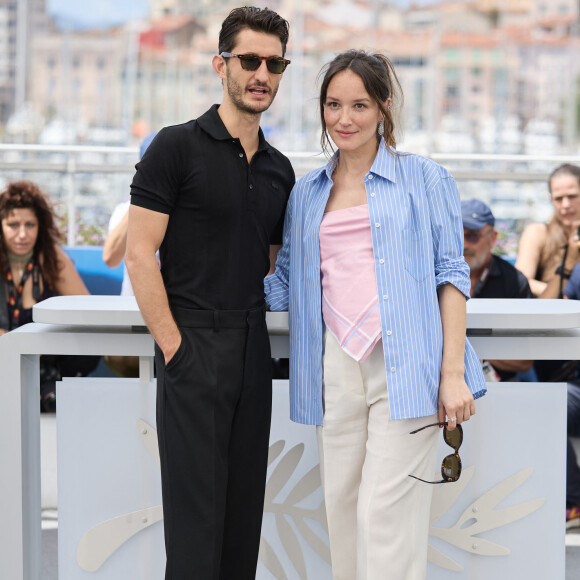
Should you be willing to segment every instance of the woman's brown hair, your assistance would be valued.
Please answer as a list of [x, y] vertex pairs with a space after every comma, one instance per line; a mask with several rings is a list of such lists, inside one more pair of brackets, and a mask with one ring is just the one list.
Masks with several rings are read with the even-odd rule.
[[[396, 149], [395, 125], [391, 109], [386, 106], [386, 102], [390, 97], [392, 107], [398, 110], [402, 109], [403, 99], [403, 92], [392, 62], [385, 56], [379, 53], [370, 54], [364, 51], [352, 49], [338, 55], [323, 68], [319, 76], [323, 76], [319, 97], [321, 124], [322, 128], [321, 137], [321, 143], [322, 149], [326, 155], [330, 155], [329, 150], [334, 151], [328, 135], [324, 116], [324, 112], [329, 84], [337, 74], [349, 69], [360, 77], [368, 94], [377, 104], [384, 119], [384, 138], [387, 148]], [[380, 137], [377, 132], [377, 139], [380, 143]]]
[[[59, 232], [55, 220], [52, 205], [48, 197], [33, 183], [29, 181], [10, 182], [0, 196], [0, 220], [7, 218], [15, 209], [29, 209], [33, 211], [38, 221], [38, 235], [34, 249], [35, 256], [41, 261], [43, 279], [46, 285], [53, 288], [58, 278], [59, 264], [56, 249], [59, 243]], [[1, 228], [0, 229], [0, 273], [6, 272], [8, 264], [8, 258]]]
[[[550, 265], [556, 255], [563, 252], [562, 248], [568, 243], [568, 237], [555, 212], [547, 226], [547, 240], [541, 252], [539, 266], [537, 275], [538, 279], [542, 279], [542, 272], [545, 267]], [[548, 179], [548, 184], [551, 196], [552, 192], [552, 183], [553, 179], [561, 176], [570, 176], [576, 179], [580, 186], [580, 167], [570, 164], [563, 164], [553, 170]]]

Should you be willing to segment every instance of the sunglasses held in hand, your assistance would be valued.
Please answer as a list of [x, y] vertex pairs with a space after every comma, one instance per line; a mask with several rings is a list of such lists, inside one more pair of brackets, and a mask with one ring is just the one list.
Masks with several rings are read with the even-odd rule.
[[265, 61], [269, 72], [275, 74], [282, 74], [291, 61], [280, 57], [265, 57], [252, 54], [236, 54], [228, 52], [223, 52], [219, 55], [225, 58], [239, 58], [241, 63], [242, 69], [248, 71], [256, 71], [260, 66], [262, 61]]
[[454, 453], [445, 457], [441, 466], [441, 472], [443, 479], [439, 481], [427, 481], [412, 475], [409, 476], [425, 483], [436, 484], [458, 481], [461, 474], [462, 466], [461, 460], [458, 452], [463, 440], [463, 431], [461, 425], [457, 425], [454, 430], [447, 430], [447, 422], [430, 424], [409, 433], [415, 434], [427, 428], [435, 426], [444, 427], [443, 432], [444, 441], [454, 449]]

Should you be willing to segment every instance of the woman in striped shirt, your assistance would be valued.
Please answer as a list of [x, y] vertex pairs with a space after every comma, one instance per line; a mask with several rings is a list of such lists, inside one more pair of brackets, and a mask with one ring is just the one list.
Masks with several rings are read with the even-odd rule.
[[414, 579], [425, 578], [430, 504], [432, 487], [414, 479], [433, 480], [439, 429], [433, 428], [410, 434], [416, 429], [448, 420], [449, 433], [475, 413], [475, 400], [486, 392], [479, 360], [465, 337], [465, 303], [469, 296], [469, 269], [463, 258], [463, 231], [458, 192], [454, 180], [446, 170], [428, 159], [396, 151], [392, 110], [399, 105], [401, 90], [392, 64], [384, 55], [352, 50], [337, 56], [325, 69], [320, 96], [323, 150], [333, 150], [327, 165], [304, 176], [293, 188], [286, 215], [284, 244], [278, 256], [276, 272], [264, 281], [269, 309], [290, 311], [290, 368], [291, 418], [298, 422], [317, 425], [321, 468], [328, 522], [334, 580]]

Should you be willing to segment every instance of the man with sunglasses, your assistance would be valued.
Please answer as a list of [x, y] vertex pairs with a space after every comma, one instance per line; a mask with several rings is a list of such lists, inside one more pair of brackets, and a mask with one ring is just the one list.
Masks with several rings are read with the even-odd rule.
[[[526, 277], [507, 261], [492, 253], [497, 239], [497, 232], [494, 227], [495, 219], [491, 209], [482, 201], [473, 199], [461, 202], [464, 231], [464, 257], [470, 269], [471, 289], [471, 298], [529, 298], [533, 297]], [[484, 362], [484, 372], [487, 381], [505, 381], [514, 380], [517, 372], [526, 372], [532, 367], [533, 361], [494, 360]]]
[[[260, 127], [261, 114], [272, 104], [288, 62], [284, 57], [288, 36], [288, 23], [272, 10], [247, 7], [234, 9], [223, 22], [219, 38], [219, 49], [211, 64], [224, 89], [223, 101], [195, 120], [160, 130], [139, 164], [132, 183], [126, 263], [139, 307], [155, 342], [157, 381], [157, 422], [161, 467], [166, 556], [166, 580], [249, 580], [255, 578], [260, 536], [268, 452], [271, 405], [271, 358], [265, 316], [263, 279], [281, 242], [285, 208], [295, 177], [288, 159], [266, 142]], [[159, 247], [161, 272], [154, 257]]]

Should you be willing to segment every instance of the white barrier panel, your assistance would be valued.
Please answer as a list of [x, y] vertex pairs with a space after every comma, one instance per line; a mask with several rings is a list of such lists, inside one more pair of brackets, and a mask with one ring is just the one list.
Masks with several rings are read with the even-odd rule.
[[[434, 487], [428, 580], [446, 580], [450, 578], [467, 579], [524, 577], [528, 579], [564, 579], [565, 531], [564, 527], [566, 398], [565, 385], [553, 384], [490, 384], [488, 396], [477, 402], [478, 415], [464, 426], [465, 439], [460, 451], [464, 470], [459, 482]], [[59, 514], [59, 580], [111, 580], [126, 579], [157, 580], [163, 576], [164, 558], [160, 485], [156, 449], [154, 384], [134, 379], [66, 379], [59, 387], [58, 440]], [[331, 580], [328, 545], [314, 428], [289, 422], [287, 381], [275, 381], [268, 478], [258, 579]], [[438, 451], [441, 459], [453, 450], [442, 442]]]

